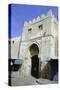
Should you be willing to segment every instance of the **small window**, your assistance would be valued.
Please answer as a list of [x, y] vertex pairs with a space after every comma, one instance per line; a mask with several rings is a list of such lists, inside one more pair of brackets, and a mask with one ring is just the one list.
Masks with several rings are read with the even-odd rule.
[[43, 25], [40, 25], [38, 26], [41, 31], [43, 29]]
[[9, 45], [11, 43], [9, 40]]
[[14, 40], [13, 43], [14, 45]]
[[29, 27], [28, 32], [31, 32], [32, 30], [32, 28], [30, 28]]

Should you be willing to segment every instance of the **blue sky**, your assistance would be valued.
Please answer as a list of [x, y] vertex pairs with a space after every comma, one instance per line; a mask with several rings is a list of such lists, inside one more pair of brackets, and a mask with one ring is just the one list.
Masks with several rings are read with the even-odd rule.
[[[9, 38], [13, 38], [16, 37], [21, 36], [21, 34], [23, 30], [23, 26], [25, 21], [33, 20], [33, 18], [37, 18], [35, 17], [40, 16], [43, 14], [48, 14], [46, 13], [50, 10], [52, 10], [53, 13], [57, 19], [58, 21], [58, 7], [52, 6], [44, 6], [38, 5], [40, 6], [35, 5], [31, 5], [17, 4], [11, 4], [11, 18], [10, 15], [10, 9], [9, 12], [8, 16], [9, 18], [9, 33], [8, 31], [9, 35]], [[10, 21], [11, 19], [11, 23]]]

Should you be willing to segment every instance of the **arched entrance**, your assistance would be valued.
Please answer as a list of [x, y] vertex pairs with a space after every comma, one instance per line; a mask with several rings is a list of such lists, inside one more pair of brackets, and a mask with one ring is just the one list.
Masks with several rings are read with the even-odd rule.
[[37, 44], [33, 43], [30, 47], [30, 49], [29, 47], [31, 57], [35, 55], [38, 55], [39, 53], [39, 48]]
[[38, 56], [39, 52], [39, 48], [37, 44], [33, 43], [29, 48], [30, 53], [31, 57], [31, 75], [36, 78], [39, 78], [39, 57]]

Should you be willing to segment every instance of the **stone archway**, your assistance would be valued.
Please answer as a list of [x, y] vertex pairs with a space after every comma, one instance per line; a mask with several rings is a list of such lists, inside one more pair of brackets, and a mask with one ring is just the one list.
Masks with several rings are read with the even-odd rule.
[[39, 57], [38, 56], [39, 52], [39, 48], [37, 44], [33, 43], [34, 44], [30, 45], [29, 49], [31, 57], [31, 75], [36, 78], [39, 78]]
[[29, 49], [31, 57], [35, 55], [38, 55], [39, 53], [39, 48], [37, 44], [33, 43], [34, 44], [30, 45]]

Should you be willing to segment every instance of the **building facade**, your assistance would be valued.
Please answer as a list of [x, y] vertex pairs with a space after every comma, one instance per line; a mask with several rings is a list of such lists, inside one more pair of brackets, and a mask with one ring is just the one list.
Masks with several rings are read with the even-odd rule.
[[[8, 47], [11, 47], [11, 57], [9, 56], [11, 58], [18, 58], [18, 51], [20, 54], [19, 53], [19, 58], [23, 59], [23, 63], [24, 62], [20, 71], [22, 76], [27, 75], [25, 76], [30, 75], [31, 69], [31, 57], [35, 55], [39, 55], [38, 56], [41, 64], [42, 61], [42, 65], [41, 65], [39, 70], [42, 70], [47, 63], [50, 59], [57, 59], [58, 57], [58, 22], [54, 15], [53, 14], [51, 10], [49, 11], [48, 11], [47, 15], [42, 14], [41, 17], [39, 15], [35, 20], [35, 17], [32, 21], [26, 22], [24, 23], [23, 32], [22, 36], [19, 38], [13, 39], [9, 41], [11, 41], [11, 45]], [[34, 46], [35, 44], [36, 48]], [[20, 48], [19, 47], [20, 44]], [[19, 51], [20, 49], [20, 52]]]

